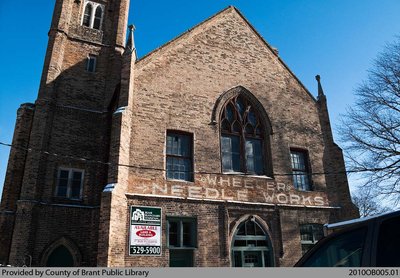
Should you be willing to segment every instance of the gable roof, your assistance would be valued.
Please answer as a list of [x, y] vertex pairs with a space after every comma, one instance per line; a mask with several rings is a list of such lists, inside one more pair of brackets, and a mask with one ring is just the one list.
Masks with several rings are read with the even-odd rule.
[[219, 15], [229, 10], [234, 9], [236, 10], [236, 8], [232, 6], [228, 6], [228, 7], [224, 9], [210, 17], [201, 22], [193, 27], [189, 29], [185, 32], [176, 37], [164, 44], [150, 52], [144, 56], [137, 60], [137, 64], [138, 63], [145, 60], [154, 54], [165, 48], [170, 45], [174, 42], [177, 41], [194, 30], [198, 28], [208, 22], [215, 18]]
[[188, 34], [195, 30], [201, 26], [211, 21], [220, 15], [229, 11], [233, 11], [241, 17], [254, 33], [262, 42], [272, 53], [284, 67], [295, 79], [299, 84], [308, 94], [316, 103], [317, 100], [294, 73], [291, 70], [286, 64], [279, 56], [277, 53], [254, 27], [235, 6], [229, 6], [224, 9], [212, 16], [206, 19], [188, 30], [180, 35], [169, 41], [163, 45], [155, 49], [136, 61], [136, 63], [141, 63], [148, 59], [156, 53], [164, 49], [165, 49], [173, 43], [178, 41]]

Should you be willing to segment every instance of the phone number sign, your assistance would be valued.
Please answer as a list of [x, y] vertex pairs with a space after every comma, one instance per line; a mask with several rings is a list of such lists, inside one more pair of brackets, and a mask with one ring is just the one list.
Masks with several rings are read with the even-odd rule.
[[161, 242], [162, 225], [161, 220], [162, 212], [161, 208], [155, 207], [148, 207], [130, 206], [130, 222], [129, 249], [129, 255], [132, 256], [142, 255], [155, 256], [161, 256], [161, 248], [162, 240]]

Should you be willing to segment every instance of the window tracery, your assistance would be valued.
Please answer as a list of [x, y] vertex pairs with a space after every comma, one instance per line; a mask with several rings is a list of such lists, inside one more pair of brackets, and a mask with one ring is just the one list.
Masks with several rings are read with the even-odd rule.
[[245, 97], [239, 94], [228, 101], [222, 109], [221, 118], [221, 146], [222, 166], [223, 172], [239, 172], [260, 175], [265, 175], [264, 150], [265, 145], [264, 134], [264, 127], [258, 112], [253, 104]]

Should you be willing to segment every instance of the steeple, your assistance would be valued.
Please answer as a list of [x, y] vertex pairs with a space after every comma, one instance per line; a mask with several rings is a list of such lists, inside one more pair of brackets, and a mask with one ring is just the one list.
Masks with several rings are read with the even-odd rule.
[[327, 99], [325, 94], [324, 93], [321, 83], [321, 79], [320, 75], [316, 75], [316, 79], [318, 83], [318, 96], [317, 101], [319, 112], [321, 127], [322, 128], [324, 137], [325, 143], [329, 142], [329, 144], [330, 144], [334, 143], [329, 115], [327, 104]]
[[321, 78], [320, 75], [316, 75], [316, 77], [315, 77], [318, 83], [318, 99], [322, 99], [320, 98], [325, 97], [325, 95], [323, 91], [322, 85], [321, 84], [321, 80], [320, 82]]
[[353, 217], [358, 214], [358, 210], [351, 201], [348, 182], [346, 174], [344, 171], [345, 167], [342, 150], [334, 141], [328, 109], [326, 96], [322, 88], [320, 75], [316, 75], [316, 79], [318, 83], [318, 95], [317, 102], [319, 113], [320, 122], [325, 148], [324, 147], [323, 161], [326, 172], [331, 174], [325, 176], [328, 195], [331, 205], [336, 206], [340, 206], [343, 208], [340, 213], [340, 217], [343, 219], [348, 219]]
[[133, 55], [132, 60], [135, 61], [137, 60], [137, 54], [135, 44], [134, 35], [135, 27], [134, 25], [130, 25], [128, 26], [129, 30], [128, 41], [127, 40], [126, 48], [124, 54], [129, 54]]
[[137, 57], [135, 45], [134, 40], [134, 32], [135, 28], [134, 25], [129, 25], [129, 33], [128, 38], [122, 58], [121, 77], [119, 103], [118, 107], [129, 107], [130, 99], [133, 95], [132, 91], [133, 91], [134, 70]]

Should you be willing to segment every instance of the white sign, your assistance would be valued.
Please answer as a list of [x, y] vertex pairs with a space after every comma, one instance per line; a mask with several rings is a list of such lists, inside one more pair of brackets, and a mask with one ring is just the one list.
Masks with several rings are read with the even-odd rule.
[[130, 219], [129, 254], [130, 256], [141, 255], [161, 255], [161, 236], [162, 232], [161, 219], [161, 208], [149, 207], [141, 207], [131, 206], [130, 211], [131, 219]]

